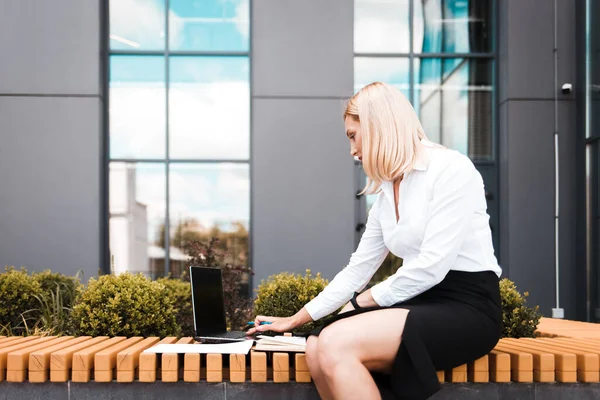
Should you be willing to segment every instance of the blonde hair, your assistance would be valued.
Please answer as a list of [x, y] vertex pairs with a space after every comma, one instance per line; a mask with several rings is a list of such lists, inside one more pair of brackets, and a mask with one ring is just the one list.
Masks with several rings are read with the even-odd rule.
[[422, 151], [421, 140], [427, 138], [414, 109], [408, 100], [396, 87], [380, 82], [374, 82], [364, 87], [350, 99], [344, 113], [344, 118], [351, 117], [360, 123], [362, 139], [362, 162], [364, 170], [368, 178], [367, 184], [361, 193], [376, 193], [384, 181], [392, 181], [406, 175], [412, 170]]

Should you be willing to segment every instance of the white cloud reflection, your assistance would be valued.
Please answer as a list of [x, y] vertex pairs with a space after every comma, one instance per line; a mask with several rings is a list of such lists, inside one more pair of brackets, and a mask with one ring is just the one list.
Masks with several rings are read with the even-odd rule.
[[409, 10], [409, 0], [355, 0], [354, 39], [354, 50], [358, 53], [408, 53], [410, 49]]

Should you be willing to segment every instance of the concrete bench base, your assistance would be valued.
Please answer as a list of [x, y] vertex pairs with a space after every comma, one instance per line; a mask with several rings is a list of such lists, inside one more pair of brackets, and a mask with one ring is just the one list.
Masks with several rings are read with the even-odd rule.
[[[0, 400], [26, 399], [31, 400], [86, 400], [90, 399], [107, 400], [139, 400], [188, 399], [219, 400], [231, 399], [248, 400], [277, 399], [318, 400], [319, 396], [313, 384], [295, 383], [278, 384], [269, 382], [261, 384], [251, 383], [205, 383], [143, 383], [137, 382], [125, 384], [115, 382], [107, 383], [72, 383], [16, 383], [2, 382], [0, 386]], [[442, 390], [432, 397], [432, 400], [488, 400], [512, 400], [517, 399], [540, 400], [600, 399], [600, 385], [580, 383], [569, 384], [557, 383], [470, 383], [458, 384], [442, 384]]]

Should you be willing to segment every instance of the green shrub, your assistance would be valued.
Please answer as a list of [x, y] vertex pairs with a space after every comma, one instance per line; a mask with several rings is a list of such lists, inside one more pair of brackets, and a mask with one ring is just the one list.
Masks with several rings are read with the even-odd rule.
[[[257, 289], [257, 296], [254, 302], [254, 311], [255, 315], [260, 315], [280, 317], [286, 317], [294, 315], [297, 312], [306, 304], [318, 295], [327, 285], [328, 281], [322, 278], [319, 272], [314, 278], [308, 268], [305, 275], [287, 273], [285, 272], [270, 276], [266, 281], [263, 280]], [[315, 328], [317, 323], [312, 322], [296, 329], [300, 332], [306, 332]]]
[[84, 335], [99, 336], [103, 335], [112, 336], [179, 336], [180, 330], [175, 318], [175, 311], [171, 297], [163, 284], [150, 280], [141, 274], [133, 275], [128, 273], [117, 275], [105, 275], [90, 279], [86, 289], [79, 296], [73, 309], [73, 322], [76, 335]]
[[53, 273], [49, 270], [46, 270], [40, 273], [33, 273], [32, 275], [34, 279], [38, 281], [44, 293], [47, 297], [51, 297], [51, 295], [56, 295], [57, 288], [59, 290], [62, 301], [64, 307], [71, 308], [82, 285], [79, 278], [79, 273], [74, 276], [69, 276], [58, 273]]
[[533, 308], [526, 306], [526, 298], [529, 294], [525, 292], [522, 294], [518, 292], [515, 283], [504, 277], [500, 282], [500, 290], [502, 309], [502, 320], [503, 324], [502, 337], [509, 337], [513, 338], [526, 337], [533, 337], [541, 316], [538, 305]]
[[177, 279], [164, 278], [158, 278], [156, 281], [164, 285], [165, 289], [172, 300], [176, 311], [176, 320], [181, 329], [181, 334], [184, 336], [195, 336], [194, 326], [190, 283]]
[[38, 281], [29, 276], [24, 269], [16, 270], [12, 267], [6, 267], [4, 273], [0, 274], [0, 328], [6, 334], [25, 334], [29, 333], [28, 326], [34, 326], [40, 316], [36, 310], [39, 305], [36, 296], [42, 295], [42, 290]]

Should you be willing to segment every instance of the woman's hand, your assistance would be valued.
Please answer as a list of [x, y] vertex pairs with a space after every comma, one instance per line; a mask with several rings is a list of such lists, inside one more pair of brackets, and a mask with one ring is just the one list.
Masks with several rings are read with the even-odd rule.
[[[312, 319], [304, 307], [294, 315], [290, 317], [279, 317], [257, 316], [254, 322], [254, 326], [246, 332], [248, 335], [268, 331], [280, 332], [281, 333], [290, 332], [297, 327], [312, 321]], [[260, 322], [271, 322], [271, 324], [260, 325]]]
[[[293, 320], [293, 317], [277, 317], [261, 316], [257, 316], [254, 322], [254, 327], [253, 327], [247, 331], [248, 336], [253, 334], [267, 331], [282, 332], [289, 332], [296, 327]], [[260, 325], [260, 322], [272, 322], [269, 324]]]

